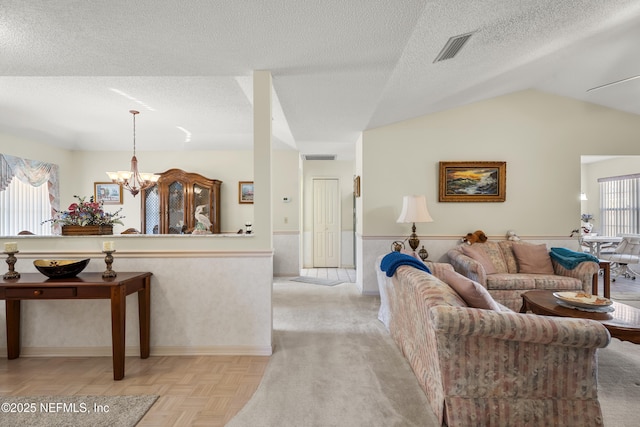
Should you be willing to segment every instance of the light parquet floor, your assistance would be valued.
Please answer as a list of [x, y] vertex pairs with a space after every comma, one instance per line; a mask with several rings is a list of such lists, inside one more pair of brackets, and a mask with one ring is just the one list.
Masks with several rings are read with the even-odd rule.
[[49, 358], [26, 357], [13, 360], [0, 359], [0, 395], [32, 396], [37, 395], [160, 395], [160, 397], [137, 426], [143, 427], [164, 426], [224, 426], [245, 404], [252, 396], [261, 380], [269, 358], [257, 356], [196, 356], [162, 357], [152, 356], [145, 360], [134, 357], [126, 357], [125, 379], [118, 381], [113, 380], [112, 361], [110, 357], [94, 357], [72, 358], [63, 357]]

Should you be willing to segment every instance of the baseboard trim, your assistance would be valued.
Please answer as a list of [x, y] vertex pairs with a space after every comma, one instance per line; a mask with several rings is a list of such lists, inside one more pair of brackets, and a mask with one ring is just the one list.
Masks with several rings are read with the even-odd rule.
[[[270, 356], [273, 352], [272, 346], [207, 346], [195, 347], [173, 346], [153, 346], [150, 352], [150, 356]], [[112, 357], [112, 347], [23, 347], [21, 350], [21, 356], [28, 357]], [[139, 347], [127, 347], [125, 350], [125, 356], [139, 356], [140, 352]], [[0, 349], [0, 354], [6, 357], [7, 353], [6, 347]]]

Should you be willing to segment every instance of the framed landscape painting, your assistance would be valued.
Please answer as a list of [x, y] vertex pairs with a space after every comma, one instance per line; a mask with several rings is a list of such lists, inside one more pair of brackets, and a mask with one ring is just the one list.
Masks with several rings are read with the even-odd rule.
[[123, 204], [122, 184], [109, 182], [94, 182], [94, 200], [99, 203], [102, 203], [106, 205], [113, 204]]
[[439, 202], [504, 202], [506, 198], [506, 162], [474, 161], [466, 162], [440, 162], [439, 175]]
[[239, 204], [252, 204], [254, 199], [253, 200], [254, 194], [254, 185], [253, 181], [240, 181], [239, 184]]

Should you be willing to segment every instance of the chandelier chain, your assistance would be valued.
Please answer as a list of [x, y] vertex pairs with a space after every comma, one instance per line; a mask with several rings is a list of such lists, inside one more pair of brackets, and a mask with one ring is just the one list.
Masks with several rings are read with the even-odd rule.
[[136, 115], [140, 113], [139, 112], [135, 110], [130, 110], [131, 115], [132, 113], [133, 119], [133, 154], [135, 157], [136, 153]]
[[107, 174], [114, 183], [119, 183], [135, 197], [139, 192], [155, 184], [159, 178], [159, 175], [146, 173], [140, 173], [138, 169], [138, 163], [136, 155], [136, 116], [140, 112], [135, 110], [128, 111], [133, 115], [133, 155], [131, 159], [129, 171], [115, 172], [107, 172]]

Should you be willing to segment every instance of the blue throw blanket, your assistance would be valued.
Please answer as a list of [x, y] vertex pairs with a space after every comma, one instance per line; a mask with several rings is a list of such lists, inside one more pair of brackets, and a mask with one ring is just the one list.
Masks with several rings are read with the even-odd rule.
[[550, 254], [551, 258], [555, 259], [559, 264], [568, 269], [573, 269], [578, 266], [581, 262], [588, 261], [599, 263], [599, 259], [591, 254], [580, 252], [573, 251], [565, 248], [557, 247], [551, 247]]
[[380, 267], [382, 271], [386, 272], [386, 276], [389, 277], [393, 276], [397, 268], [402, 265], [408, 265], [417, 268], [431, 274], [431, 272], [429, 269], [423, 262], [412, 256], [399, 252], [393, 251], [383, 257], [381, 261]]

